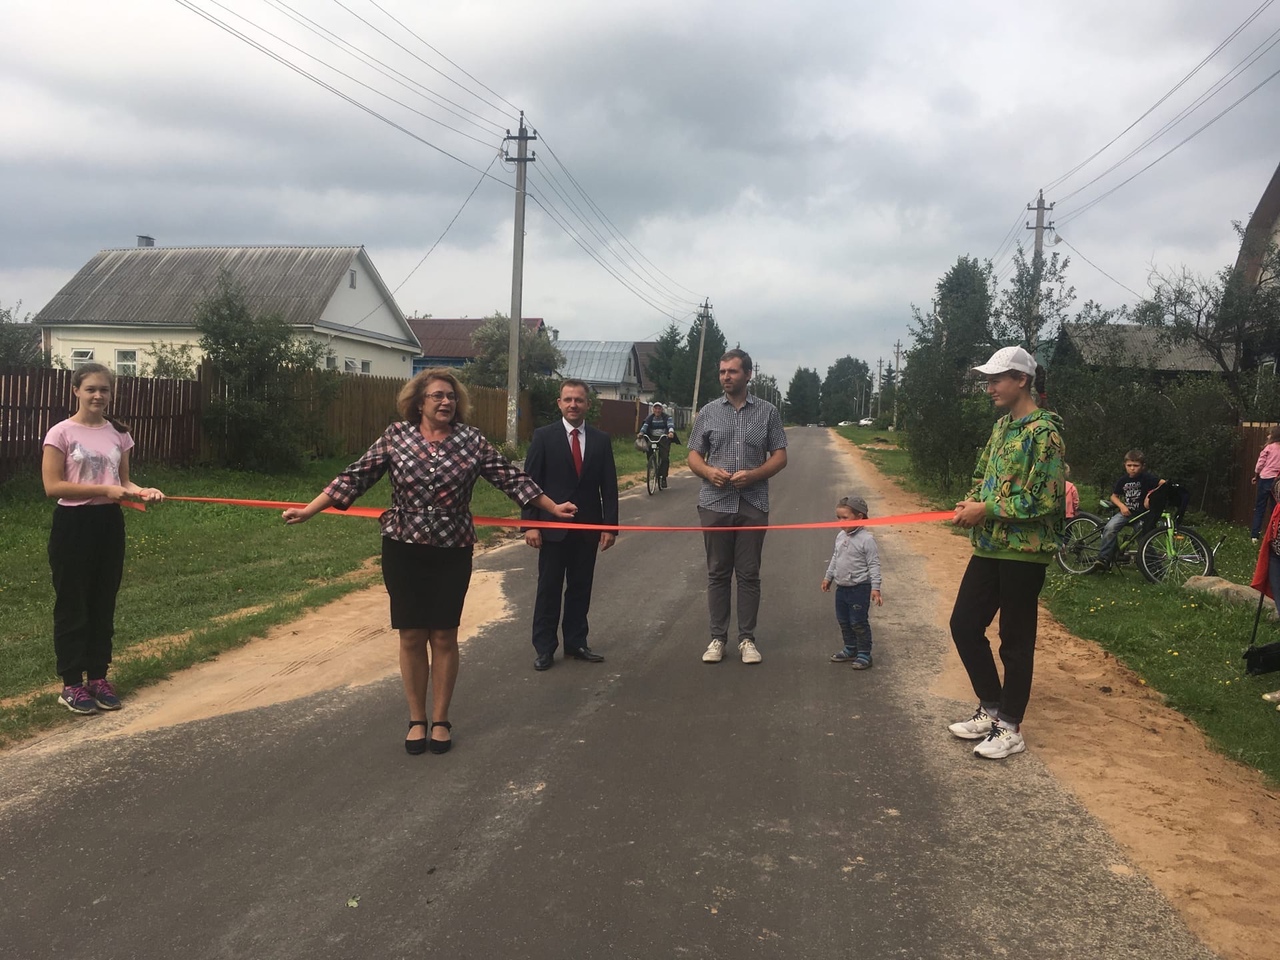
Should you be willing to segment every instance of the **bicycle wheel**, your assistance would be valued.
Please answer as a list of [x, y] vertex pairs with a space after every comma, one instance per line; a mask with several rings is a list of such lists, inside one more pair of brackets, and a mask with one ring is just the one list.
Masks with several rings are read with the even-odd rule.
[[1102, 524], [1099, 519], [1089, 515], [1080, 514], [1068, 522], [1065, 528], [1063, 544], [1057, 553], [1057, 562], [1062, 569], [1071, 574], [1087, 574], [1094, 569], [1098, 561]]
[[1213, 557], [1211, 547], [1198, 532], [1188, 527], [1179, 526], [1173, 529], [1158, 528], [1145, 535], [1137, 547], [1139, 564], [1143, 574], [1150, 582], [1181, 586], [1192, 576], [1207, 576], [1213, 573]]
[[658, 487], [656, 458], [651, 454], [647, 458], [646, 483], [648, 492], [651, 496], [657, 491]]

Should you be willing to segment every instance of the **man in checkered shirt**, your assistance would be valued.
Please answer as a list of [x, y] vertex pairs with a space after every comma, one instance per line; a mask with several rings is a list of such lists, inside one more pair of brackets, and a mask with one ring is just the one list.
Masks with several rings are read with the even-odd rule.
[[[702, 479], [697, 506], [702, 527], [768, 526], [768, 479], [787, 465], [787, 440], [777, 408], [747, 391], [753, 368], [750, 356], [740, 349], [731, 349], [719, 361], [719, 379], [725, 395], [703, 407], [696, 417], [687, 445], [689, 468]], [[711, 641], [701, 660], [714, 664], [722, 659], [729, 628], [732, 582], [736, 575], [738, 587], [738, 646], [743, 664], [758, 664], [762, 659], [754, 640], [760, 597], [760, 559], [766, 530], [734, 532], [704, 532], [708, 569], [708, 595]]]

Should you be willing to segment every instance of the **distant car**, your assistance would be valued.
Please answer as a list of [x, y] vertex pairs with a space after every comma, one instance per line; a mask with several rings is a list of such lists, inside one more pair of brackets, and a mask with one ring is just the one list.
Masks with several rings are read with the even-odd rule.
[[868, 427], [873, 426], [874, 422], [874, 418], [862, 418], [858, 423], [859, 427]]
[[813, 428], [817, 426], [817, 424], [815, 423], [809, 423], [805, 425], [808, 426], [806, 427]]
[[817, 425], [819, 427], [825, 428], [828, 425], [823, 421], [819, 421]]
[[853, 421], [846, 420], [840, 421], [837, 425], [841, 427], [853, 425]]

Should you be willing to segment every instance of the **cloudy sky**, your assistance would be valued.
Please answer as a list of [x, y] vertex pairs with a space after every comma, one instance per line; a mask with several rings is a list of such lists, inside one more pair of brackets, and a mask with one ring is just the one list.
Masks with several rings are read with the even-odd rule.
[[[653, 339], [673, 317], [686, 328], [704, 297], [726, 333], [785, 385], [798, 365], [825, 370], [839, 356], [891, 361], [894, 341], [908, 342], [911, 304], [928, 305], [936, 281], [959, 256], [993, 257], [998, 274], [1008, 272], [1010, 235], [1030, 244], [1025, 206], [1045, 187], [1080, 302], [1134, 303], [1153, 267], [1214, 272], [1236, 256], [1231, 221], [1247, 219], [1280, 160], [1279, 77], [1099, 203], [1079, 210], [1184, 140], [1280, 69], [1280, 6], [1269, 0], [1076, 0], [1072, 3], [649, 0], [628, 4], [557, 0], [523, 4], [470, 0], [5, 0], [0, 95], [8, 106], [0, 138], [0, 302], [35, 313], [94, 252], [152, 234], [160, 245], [363, 244], [406, 313], [475, 317], [510, 308], [514, 173], [497, 154], [522, 109], [539, 136], [530, 166], [523, 313], [544, 318], [566, 338]], [[1136, 121], [1131, 130], [1069, 177], [1060, 179]], [[251, 46], [195, 11], [225, 23], [266, 49]]]

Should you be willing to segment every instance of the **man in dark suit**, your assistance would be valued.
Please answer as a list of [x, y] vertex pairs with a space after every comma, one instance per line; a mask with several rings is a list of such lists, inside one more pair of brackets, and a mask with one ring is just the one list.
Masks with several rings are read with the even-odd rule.
[[[609, 435], [584, 423], [589, 401], [587, 384], [573, 379], [562, 382], [557, 403], [563, 419], [535, 430], [523, 469], [556, 502], [570, 501], [579, 508], [573, 522], [615, 525], [618, 521], [618, 493], [616, 469]], [[532, 633], [536, 656], [534, 668], [541, 671], [551, 668], [557, 644], [557, 626], [561, 628], [566, 658], [598, 663], [605, 659], [588, 647], [588, 616], [597, 550], [607, 550], [616, 541], [616, 531], [526, 530], [525, 542], [539, 551], [539, 572]], [[522, 513], [522, 519], [557, 520], [551, 515], [527, 506]]]

